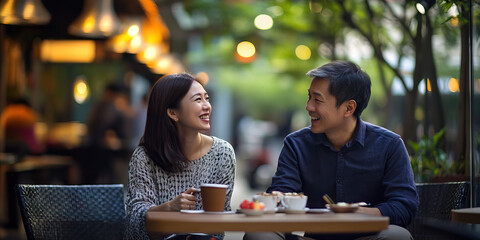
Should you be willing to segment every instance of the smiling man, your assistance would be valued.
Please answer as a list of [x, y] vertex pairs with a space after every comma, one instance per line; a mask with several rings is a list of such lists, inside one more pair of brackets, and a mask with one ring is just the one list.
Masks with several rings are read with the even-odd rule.
[[[292, 192], [302, 192], [308, 196], [307, 208], [324, 208], [326, 203], [321, 196], [328, 194], [334, 201], [351, 203], [362, 202], [370, 203], [370, 207], [360, 207], [358, 212], [390, 217], [390, 225], [388, 229], [376, 234], [350, 235], [317, 235], [305, 233], [305, 237], [300, 237], [287, 235], [287, 238], [318, 239], [412, 239], [411, 235], [404, 227], [408, 225], [415, 215], [418, 204], [418, 198], [408, 154], [400, 136], [386, 129], [363, 121], [360, 117], [363, 110], [367, 107], [371, 91], [370, 77], [354, 63], [347, 61], [335, 61], [310, 71], [306, 74], [313, 78], [309, 87], [306, 109], [311, 119], [311, 126], [289, 134], [285, 139], [283, 148], [279, 158], [277, 170], [267, 191], [281, 193]], [[284, 233], [261, 233], [259, 234], [246, 234], [244, 239], [286, 239]]]

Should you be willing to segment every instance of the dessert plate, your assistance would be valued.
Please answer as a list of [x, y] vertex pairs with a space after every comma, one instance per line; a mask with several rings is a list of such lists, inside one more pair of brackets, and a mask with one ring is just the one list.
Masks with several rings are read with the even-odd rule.
[[241, 212], [248, 216], [258, 216], [262, 215], [267, 212], [264, 210], [247, 209], [246, 209], [241, 209]]

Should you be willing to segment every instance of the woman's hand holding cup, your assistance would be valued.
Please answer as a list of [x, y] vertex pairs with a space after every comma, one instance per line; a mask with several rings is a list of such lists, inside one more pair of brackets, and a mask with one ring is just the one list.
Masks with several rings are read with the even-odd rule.
[[169, 202], [169, 205], [170, 211], [191, 210], [195, 209], [196, 203], [196, 196], [195, 194], [200, 191], [199, 190], [192, 187], [185, 191]]

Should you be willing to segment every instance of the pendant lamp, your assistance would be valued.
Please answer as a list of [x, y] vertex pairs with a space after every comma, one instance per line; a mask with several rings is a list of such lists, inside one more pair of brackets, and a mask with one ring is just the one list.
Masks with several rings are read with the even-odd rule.
[[0, 4], [0, 23], [4, 24], [15, 25], [41, 25], [46, 24], [50, 21], [51, 17], [50, 13], [47, 11], [40, 0], [2, 0]]
[[117, 33], [120, 24], [117, 16], [114, 11], [113, 4], [113, 0], [85, 0], [84, 7], [80, 15], [69, 27], [69, 33], [73, 35], [78, 36], [90, 38], [105, 38], [113, 35]]

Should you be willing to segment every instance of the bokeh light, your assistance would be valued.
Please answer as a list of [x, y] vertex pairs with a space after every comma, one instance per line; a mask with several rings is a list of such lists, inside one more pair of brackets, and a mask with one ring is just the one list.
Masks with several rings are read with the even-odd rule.
[[240, 42], [237, 46], [237, 52], [239, 56], [246, 58], [252, 57], [255, 53], [256, 52], [255, 47], [253, 43], [246, 41], [242, 41], [244, 42]]
[[130, 37], [132, 37], [136, 36], [139, 32], [140, 29], [138, 25], [135, 24], [129, 27], [127, 32]]
[[209, 75], [205, 72], [198, 72], [196, 75], [196, 79], [204, 86], [208, 83], [209, 79]]
[[459, 90], [459, 83], [457, 79], [453, 78], [451, 78], [448, 83], [449, 90], [452, 92], [458, 92]]
[[264, 14], [260, 14], [255, 18], [254, 23], [255, 27], [261, 30], [267, 30], [272, 28], [273, 24], [273, 18], [268, 15]]
[[76, 103], [81, 104], [85, 102], [89, 95], [89, 90], [84, 76], [79, 76], [75, 82], [74, 87], [74, 99]]
[[304, 45], [300, 45], [296, 47], [295, 52], [296, 56], [300, 59], [302, 60], [306, 60], [310, 59], [311, 55], [311, 51], [310, 48]]

